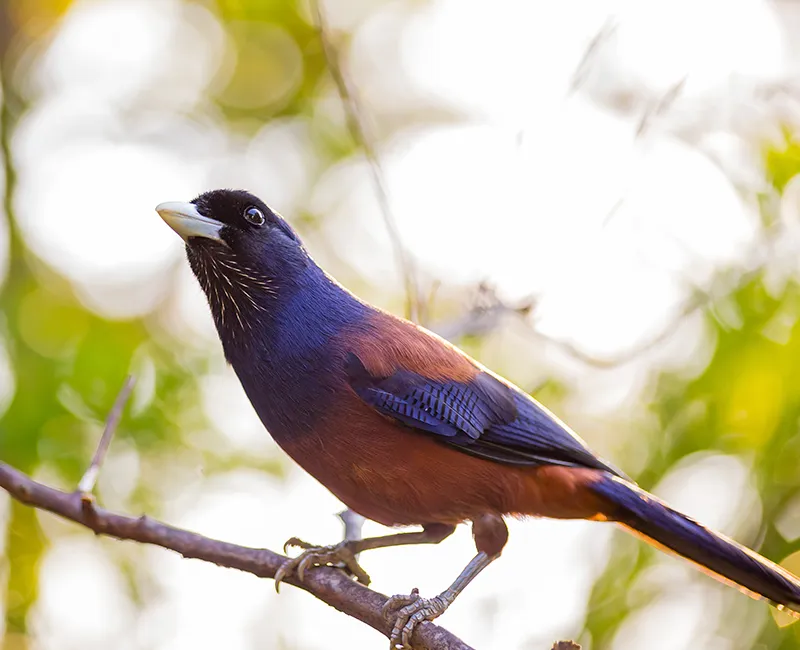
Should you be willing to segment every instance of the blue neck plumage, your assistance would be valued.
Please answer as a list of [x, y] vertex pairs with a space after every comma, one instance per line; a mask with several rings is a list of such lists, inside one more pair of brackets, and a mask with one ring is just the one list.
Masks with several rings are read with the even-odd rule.
[[243, 328], [236, 319], [227, 318], [228, 328], [222, 328], [217, 318], [217, 325], [227, 359], [239, 372], [238, 366], [247, 366], [247, 371], [252, 372], [257, 368], [260, 373], [276, 370], [276, 366], [298, 359], [306, 359], [321, 354], [325, 344], [343, 328], [361, 318], [369, 308], [328, 276], [313, 261], [293, 277], [285, 277], [275, 282], [274, 291], [258, 295], [256, 306], [245, 301], [241, 308], [241, 317], [247, 321]]
[[[341, 362], [336, 355], [340, 352], [332, 341], [342, 329], [362, 319], [369, 308], [338, 284], [312, 263], [293, 279], [284, 278], [276, 292], [265, 299], [265, 309], [249, 309], [245, 317], [252, 319], [250, 328], [239, 336], [221, 335], [226, 357], [233, 367], [258, 414], [273, 436], [280, 442], [282, 434], [297, 429], [299, 424], [309, 424], [325, 411], [324, 395], [331, 393], [323, 388], [333, 386], [334, 372]], [[282, 395], [280, 400], [273, 399], [275, 395]]]

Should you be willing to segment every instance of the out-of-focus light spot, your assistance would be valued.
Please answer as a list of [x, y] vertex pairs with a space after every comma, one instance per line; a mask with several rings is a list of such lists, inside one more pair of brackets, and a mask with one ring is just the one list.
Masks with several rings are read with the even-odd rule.
[[795, 235], [800, 227], [800, 174], [796, 174], [786, 183], [781, 196], [781, 201], [780, 212], [782, 220], [788, 228], [791, 228]]
[[[374, 0], [324, 0], [322, 3], [326, 23], [331, 30], [350, 31], [357, 27], [359, 23], [370, 15], [375, 11], [375, 4]], [[315, 18], [309, 9], [307, 17], [309, 24], [314, 24]]]
[[130, 405], [129, 410], [131, 415], [136, 416], [143, 412], [146, 408], [150, 406], [156, 394], [157, 375], [158, 371], [155, 363], [151, 356], [149, 356], [144, 348], [140, 348], [135, 355], [131, 364], [131, 373], [135, 379], [135, 383], [130, 401]]
[[[0, 208], [0, 288], [1, 288], [8, 272], [9, 260], [9, 246], [10, 244], [8, 220], [2, 208]], [[0, 183], [0, 190], [5, 196], [5, 191], [2, 180]], [[1, 102], [3, 97], [0, 97]]]
[[10, 404], [14, 395], [16, 384], [12, 366], [7, 351], [4, 340], [0, 337], [0, 417], [4, 413]]
[[768, 269], [769, 275], [775, 279], [769, 284], [776, 296], [784, 290], [785, 279], [792, 276], [796, 278], [800, 276], [800, 268], [797, 263], [797, 253], [800, 249], [800, 174], [796, 174], [786, 185], [781, 196], [780, 212], [781, 218], [781, 236], [776, 238], [774, 244], [773, 260]]
[[185, 259], [180, 264], [174, 278], [174, 295], [160, 315], [160, 323], [169, 334], [187, 348], [198, 350], [208, 351], [210, 346], [219, 346], [219, 341], [216, 329], [205, 296]]
[[307, 209], [303, 204], [309, 192], [312, 177], [320, 163], [315, 158], [309, 127], [305, 120], [274, 120], [265, 125], [252, 139], [245, 154], [245, 159], [238, 186], [250, 188], [273, 208], [284, 212], [287, 217], [294, 217], [299, 209]]
[[[359, 159], [343, 161], [327, 169], [316, 184], [308, 204], [312, 213], [326, 215], [320, 225], [321, 237], [329, 248], [346, 256], [346, 263], [361, 277], [373, 282], [380, 277], [381, 294], [388, 294], [403, 287], [384, 224], [375, 216], [380, 214], [380, 207], [377, 202], [373, 188], [364, 181], [368, 178], [369, 170], [365, 160]], [[350, 255], [347, 251], [358, 251], [358, 255]], [[422, 243], [414, 242], [411, 250]], [[414, 258], [421, 259], [416, 252]]]
[[8, 535], [4, 533], [6, 532], [11, 511], [11, 497], [7, 492], [3, 491], [0, 494], [0, 529], [4, 534], [0, 535], [0, 557], [4, 557], [5, 548], [8, 540]]
[[106, 103], [93, 101], [90, 97], [69, 95], [65, 93], [57, 93], [34, 104], [22, 117], [14, 132], [12, 143], [15, 162], [23, 178], [29, 169], [35, 171], [42, 160], [52, 156], [62, 148], [70, 146], [76, 141], [82, 143], [89, 141], [95, 146], [99, 136], [103, 134], [117, 136], [120, 129], [119, 117]]
[[758, 231], [759, 223], [743, 201], [730, 181], [713, 162], [696, 149], [672, 138], [652, 136], [644, 145], [633, 143], [638, 152], [629, 171], [628, 184], [618, 213], [610, 216], [609, 229], [624, 224], [633, 230], [638, 254], [648, 263], [659, 266], [675, 274], [685, 270], [689, 278], [698, 282], [706, 280], [716, 265], [740, 261], [746, 248]]
[[75, 348], [88, 330], [88, 317], [83, 310], [75, 306], [61, 302], [52, 293], [37, 288], [25, 297], [20, 307], [19, 316], [19, 331], [26, 344], [32, 349], [43, 356], [57, 358], [70, 354]]
[[790, 500], [773, 522], [778, 531], [785, 540], [791, 542], [800, 537], [800, 495]]
[[[171, 119], [164, 124], [144, 119], [120, 140], [131, 124], [123, 124], [133, 101], [145, 102], [152, 89], [156, 106], [186, 109], [196, 102], [218, 64], [224, 40], [220, 25], [208, 10], [171, 0], [159, 3], [132, 0], [109, 3], [76, 1], [30, 78], [40, 98], [22, 120], [12, 143], [20, 179], [15, 208], [27, 241], [36, 252], [79, 285], [76, 289], [84, 305], [111, 318], [129, 318], [151, 311], [164, 292], [160, 276], [180, 243], [152, 210], [165, 199], [194, 196], [200, 187], [205, 155], [210, 155], [213, 128], [199, 134], [186, 128], [187, 121]], [[135, 141], [135, 129], [156, 130], [160, 146]], [[162, 83], [170, 92], [158, 94], [158, 83]], [[154, 69], [161, 80], [153, 80]]]
[[[751, 229], [730, 218], [744, 213], [739, 204], [726, 218], [725, 237], [702, 238], [695, 233], [699, 211], [710, 206], [692, 207], [697, 175], [710, 171], [704, 182], [725, 182], [711, 164], [686, 165], [685, 154], [692, 163], [702, 162], [686, 149], [666, 146], [656, 149], [652, 167], [651, 184], [665, 172], [676, 172], [681, 191], [674, 186], [654, 219], [638, 218], [646, 196], [637, 193], [617, 217], [624, 222], [605, 227], [604, 218], [625, 190], [626, 181], [640, 163], [622, 124], [588, 107], [564, 119], [561, 138], [538, 132], [521, 153], [509, 132], [491, 127], [453, 127], [406, 135], [385, 160], [394, 210], [403, 236], [415, 256], [436, 276], [459, 282], [492, 281], [505, 297], [540, 296], [536, 314], [540, 331], [572, 341], [597, 355], [623, 351], [656, 334], [689, 292], [678, 280], [676, 271], [694, 260], [683, 248], [704, 248], [700, 254], [731, 258]], [[330, 170], [316, 188], [312, 205], [331, 216], [323, 225], [334, 249], [358, 248], [364, 252], [348, 261], [367, 277], [395, 276], [397, 271], [382, 222], [374, 217], [378, 209], [370, 188], [358, 182], [363, 169], [349, 163]], [[563, 154], [578, 126], [585, 125], [587, 132], [577, 134], [585, 149], [581, 152], [579, 170]], [[652, 251], [663, 249], [666, 230], [674, 250], [659, 264]], [[565, 170], [590, 183], [576, 192]], [[636, 214], [635, 229], [628, 222]], [[348, 224], [346, 228], [338, 227], [339, 220]]]
[[94, 647], [101, 644], [108, 645], [110, 639], [114, 639], [112, 645], [123, 650], [134, 647], [133, 642], [124, 632], [133, 624], [135, 613], [123, 573], [105, 551], [101, 541], [87, 536], [60, 538], [44, 557], [41, 567], [39, 595], [32, 618], [36, 635], [46, 647], [55, 643], [52, 634], [58, 635], [58, 645], [65, 647]]
[[[153, 549], [149, 552], [162, 598], [150, 604], [147, 617], [159, 620], [169, 619], [172, 623], [156, 641], [155, 647], [174, 650], [213, 646], [229, 648], [246, 648], [250, 627], [254, 618], [268, 617], [272, 621], [281, 620], [273, 613], [277, 600], [271, 583], [240, 572], [219, 569], [209, 564], [183, 560], [177, 556]], [[169, 510], [168, 517], [179, 525], [224, 540], [256, 546], [276, 547], [270, 531], [282, 520], [274, 517], [275, 509], [284, 496], [274, 488], [275, 480], [257, 473], [240, 471], [216, 477], [167, 506]], [[280, 633], [273, 627], [270, 633], [275, 636]]]
[[705, 452], [698, 452], [683, 459], [667, 474], [653, 491], [658, 496], [664, 499], [675, 508], [714, 529], [732, 536], [743, 538], [757, 534], [761, 519], [761, 504], [751, 478], [750, 470], [739, 457]]
[[26, 0], [7, 0], [8, 7], [7, 12], [15, 28], [28, 37], [33, 39], [41, 36], [44, 31], [52, 27], [68, 9], [73, 0], [39, 0], [35, 2], [30, 2]]
[[[19, 222], [31, 247], [40, 255], [70, 278], [85, 285], [110, 284], [114, 281], [130, 283], [147, 278], [160, 269], [174, 256], [181, 243], [154, 212], [154, 207], [167, 197], [191, 194], [188, 187], [200, 185], [188, 179], [199, 171], [189, 161], [149, 146], [95, 141], [72, 145], [47, 152], [21, 177], [16, 205]], [[158, 283], [150, 284], [150, 290], [161, 291]]]
[[770, 76], [780, 69], [783, 53], [781, 31], [769, 3], [762, 0], [744, 0], [734, 3], [723, 0], [708, 0], [700, 3], [689, 0], [666, 1], [653, 0], [645, 2], [631, 2], [619, 15], [619, 30], [615, 35], [616, 53], [621, 64], [640, 80], [663, 92], [686, 76], [685, 92], [702, 92], [729, 81], [734, 75], [753, 76]]
[[[371, 115], [391, 115], [403, 110], [414, 111], [416, 106], [431, 101], [410, 78], [405, 61], [405, 48], [401, 45], [407, 40], [406, 34], [410, 25], [414, 25], [416, 13], [409, 4], [399, 2], [387, 2], [371, 13], [354, 33], [346, 51], [342, 51], [342, 58], [352, 85], [357, 91], [361, 106]], [[437, 96], [438, 103], [448, 103]], [[334, 101], [342, 105], [338, 95]], [[393, 70], [392, 74], [386, 74], [386, 70]], [[428, 64], [433, 63], [433, 59], [428, 59]]]
[[606, 2], [560, 2], [557, 6], [520, 0], [503, 0], [493, 3], [492, 10], [504, 20], [487, 20], [486, 7], [479, 1], [442, 0], [427, 5], [417, 16], [401, 42], [407, 70], [417, 85], [458, 108], [499, 122], [516, 131], [524, 124], [539, 120], [545, 124], [559, 111], [569, 88], [571, 77], [590, 40], [607, 19], [610, 8]]
[[243, 109], [267, 107], [277, 111], [286, 104], [303, 81], [303, 56], [292, 35], [278, 25], [241, 21], [228, 25], [232, 46], [228, 51], [232, 59], [222, 67], [214, 85], [219, 101], [225, 105]]
[[698, 586], [683, 585], [683, 588], [662, 596], [646, 606], [634, 611], [626, 617], [614, 637], [611, 647], [615, 650], [629, 650], [633, 648], [648, 648], [648, 650], [675, 650], [698, 647], [709, 648], [715, 626], [709, 622], [717, 620], [721, 607], [720, 599], [708, 589]]
[[724, 413], [724, 422], [744, 449], [759, 448], [771, 438], [780, 422], [788, 390], [781, 364], [781, 359], [775, 357], [781, 353], [762, 345], [755, 345], [741, 350], [737, 356], [737, 366], [731, 377], [725, 377], [720, 380], [728, 382], [729, 388], [727, 403]]
[[160, 74], [151, 88], [156, 95], [153, 102], [161, 107], [176, 110], [186, 109], [203, 100], [209, 83], [218, 70], [224, 58], [227, 41], [223, 28], [210, 10], [196, 3], [182, 3], [178, 14], [170, 25], [170, 34], [166, 37], [169, 48], [165, 53], [164, 65], [159, 68]]
[[203, 409], [216, 428], [236, 447], [262, 451], [273, 448], [269, 436], [250, 403], [232, 369], [228, 365], [222, 373], [207, 376], [202, 379], [202, 389]]
[[[424, 260], [437, 276], [447, 274], [452, 281], [474, 282], [484, 278], [499, 283], [506, 292], [520, 296], [526, 258], [519, 260], [512, 272], [502, 260], [516, 254], [509, 246], [532, 235], [534, 220], [517, 201], [520, 193], [519, 174], [515, 152], [515, 142], [511, 135], [495, 128], [471, 125], [432, 130], [407, 136], [397, 142], [386, 162], [393, 202], [402, 234], [417, 257]], [[518, 228], [513, 242], [505, 232], [512, 222]], [[532, 288], [530, 274], [525, 274], [526, 295]], [[507, 286], [516, 279], [516, 288]], [[378, 228], [383, 224], [373, 218]]]
[[123, 440], [116, 440], [109, 452], [103, 464], [103, 470], [99, 475], [98, 485], [105, 507], [112, 509], [125, 509], [128, 500], [139, 484], [140, 474], [140, 457], [138, 451], [130, 442]]
[[83, 283], [76, 286], [76, 294], [83, 306], [103, 317], [110, 320], [135, 318], [149, 313], [158, 306], [164, 296], [166, 288], [162, 283], [165, 276], [163, 269], [159, 269], [144, 277], [137, 275], [133, 281], [127, 282], [121, 278], [114, 278], [108, 282], [99, 282]]
[[55, 39], [41, 59], [38, 72], [32, 79], [37, 91], [62, 89], [74, 95], [86, 93], [106, 102], [131, 102], [151, 78], [152, 71], [160, 68], [170, 43], [171, 29], [180, 7], [178, 0], [163, 0], [157, 3], [140, 0], [118, 0], [114, 2], [100, 2], [96, 0], [76, 0], [57, 31]]

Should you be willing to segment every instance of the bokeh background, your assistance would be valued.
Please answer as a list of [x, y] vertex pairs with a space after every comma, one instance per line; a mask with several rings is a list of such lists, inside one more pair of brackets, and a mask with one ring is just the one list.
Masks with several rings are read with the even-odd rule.
[[[327, 0], [328, 36], [361, 103], [360, 119], [381, 163], [395, 224], [414, 264], [420, 316], [432, 327], [526, 389], [568, 421], [594, 448], [664, 499], [788, 566], [800, 570], [800, 410], [800, 140], [800, 3], [787, 0], [621, 1]], [[321, 264], [358, 294], [398, 314], [407, 309], [405, 292], [362, 145], [350, 130], [308, 6], [293, 0], [0, 0], [2, 207], [0, 222], [0, 458], [52, 485], [72, 489], [91, 457], [105, 416], [128, 372], [139, 380], [99, 482], [99, 498], [107, 508], [151, 516], [231, 541], [277, 549], [291, 535], [327, 544], [341, 537], [340, 503], [286, 459], [264, 432], [223, 358], [201, 293], [188, 269], [179, 240], [156, 216], [154, 205], [222, 186], [250, 188], [288, 218]], [[0, 645], [6, 650], [383, 648], [383, 637], [294, 588], [276, 596], [272, 582], [178, 557], [161, 549], [97, 538], [80, 527], [18, 505], [0, 493]], [[786, 649], [800, 647], [800, 627], [782, 627], [765, 604], [749, 600], [606, 524], [540, 521], [513, 522], [505, 556], [477, 579], [440, 622], [481, 650], [548, 648], [555, 638], [573, 637], [590, 649]], [[439, 593], [474, 552], [467, 528], [437, 547], [379, 550], [361, 558], [379, 591]]]

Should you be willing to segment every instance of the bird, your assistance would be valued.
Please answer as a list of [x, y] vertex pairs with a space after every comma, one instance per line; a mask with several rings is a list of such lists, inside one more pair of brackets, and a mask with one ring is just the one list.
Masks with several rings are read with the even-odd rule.
[[440, 616], [479, 573], [500, 557], [509, 536], [505, 518], [530, 516], [614, 522], [660, 549], [684, 557], [715, 578], [800, 618], [800, 579], [754, 551], [706, 527], [637, 486], [634, 481], [593, 452], [577, 434], [530, 395], [427, 329], [368, 304], [343, 287], [314, 261], [287, 220], [246, 190], [219, 189], [206, 192], [187, 202], [164, 202], [155, 208], [160, 216], [184, 241], [189, 265], [206, 296], [224, 354], [265, 428], [284, 452], [354, 512], [386, 526], [419, 529], [318, 547], [293, 537], [286, 543], [303, 551], [286, 562], [275, 576], [276, 587], [292, 573], [302, 582], [305, 572], [322, 565], [340, 565], [364, 585], [370, 578], [356, 560], [366, 550], [410, 544], [437, 544], [452, 534], [459, 523], [470, 522], [477, 553], [451, 585], [434, 597], [422, 597], [417, 590], [389, 598], [384, 608], [392, 648], [410, 648], [415, 627]]

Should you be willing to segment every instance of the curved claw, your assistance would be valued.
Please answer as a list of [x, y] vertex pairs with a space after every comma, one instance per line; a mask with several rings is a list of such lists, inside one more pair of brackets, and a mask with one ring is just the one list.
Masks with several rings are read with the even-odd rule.
[[283, 550], [284, 554], [287, 554], [290, 547], [295, 547], [300, 548], [305, 550], [314, 548], [314, 546], [296, 537], [290, 537], [283, 545]]
[[390, 637], [390, 650], [394, 650], [399, 647], [404, 649], [411, 650], [411, 638], [415, 629], [420, 623], [433, 620], [442, 614], [448, 608], [450, 601], [442, 595], [429, 599], [420, 597], [418, 589], [414, 588], [410, 595], [400, 595], [392, 596], [383, 607], [382, 612], [385, 619], [389, 620], [394, 612], [395, 622]]
[[416, 601], [421, 598], [420, 597], [418, 588], [413, 588], [409, 595], [394, 595], [389, 598], [382, 608], [382, 615], [385, 620], [389, 621], [394, 617], [396, 618], [399, 609]]
[[302, 553], [296, 557], [288, 559], [281, 565], [274, 578], [276, 591], [280, 591], [280, 584], [289, 576], [294, 573], [299, 581], [304, 581], [306, 571], [317, 566], [332, 566], [343, 569], [364, 585], [368, 585], [371, 581], [370, 577], [357, 561], [354, 553], [347, 542], [325, 547], [314, 546], [296, 538], [290, 538], [284, 545], [284, 552], [291, 546], [304, 549]]

